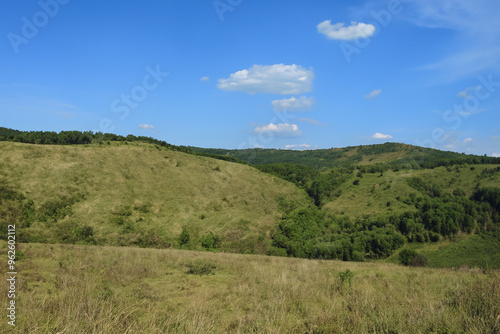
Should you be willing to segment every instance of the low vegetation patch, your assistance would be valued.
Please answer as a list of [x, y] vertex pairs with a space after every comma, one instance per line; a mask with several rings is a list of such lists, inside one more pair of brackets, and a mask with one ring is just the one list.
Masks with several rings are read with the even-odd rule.
[[202, 276], [203, 275], [211, 275], [215, 274], [216, 266], [212, 263], [211, 262], [198, 259], [188, 263], [186, 263], [186, 267], [189, 269], [186, 271], [186, 274], [198, 275]]

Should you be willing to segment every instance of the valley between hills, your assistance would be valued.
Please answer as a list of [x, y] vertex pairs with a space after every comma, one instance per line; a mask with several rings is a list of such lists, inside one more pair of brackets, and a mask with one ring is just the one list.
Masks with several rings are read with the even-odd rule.
[[[37, 132], [28, 133], [2, 128], [0, 134], [0, 226], [6, 231], [9, 225], [16, 225], [16, 261], [20, 275], [18, 324], [26, 332], [59, 332], [120, 333], [137, 331], [156, 332], [255, 332], [281, 333], [384, 332], [457, 332], [494, 333], [500, 330], [500, 159], [447, 152], [397, 143], [304, 151], [263, 149], [241, 150], [206, 149], [171, 145], [151, 138], [74, 132], [49, 133]], [[0, 243], [7, 253], [6, 235]]]

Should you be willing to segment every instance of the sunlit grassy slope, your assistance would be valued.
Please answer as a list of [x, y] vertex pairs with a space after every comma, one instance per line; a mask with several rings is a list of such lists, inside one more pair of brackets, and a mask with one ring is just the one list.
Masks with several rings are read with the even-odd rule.
[[[16, 306], [17, 313], [16, 332], [25, 333], [310, 333], [498, 333], [500, 329], [500, 272], [463, 268], [459, 270], [403, 267], [398, 265], [379, 263], [362, 263], [312, 260], [220, 253], [96, 246], [33, 244], [22, 244], [19, 249], [23, 252], [22, 260], [17, 261], [18, 271]], [[0, 332], [7, 332], [9, 326], [6, 320], [0, 322]], [[0, 304], [7, 305], [7, 293], [1, 293]], [[0, 251], [6, 253], [6, 243], [1, 241]], [[5, 291], [7, 282], [3, 280], [1, 291]], [[339, 276], [340, 272], [345, 276], [344, 283]], [[353, 275], [350, 283], [348, 269]]]
[[[108, 145], [68, 146], [35, 145], [5, 142], [0, 142], [0, 181], [2, 185], [26, 197], [25, 204], [29, 199], [34, 201], [37, 217], [29, 228], [24, 228], [22, 236], [26, 241], [61, 242], [61, 238], [71, 238], [77, 228], [92, 227], [97, 244], [156, 246], [163, 247], [176, 244], [183, 226], [187, 227], [191, 238], [188, 247], [200, 248], [199, 239], [211, 232], [224, 240], [223, 249], [239, 252], [263, 252], [269, 241], [268, 235], [281, 215], [284, 206], [304, 206], [311, 202], [304, 191], [285, 181], [261, 172], [248, 166], [173, 151], [147, 144], [115, 143]], [[57, 216], [57, 210], [64, 213], [55, 221], [51, 219], [40, 221], [41, 214], [46, 211]]]
[[[332, 197], [322, 208], [327, 212], [334, 215], [346, 215], [353, 218], [365, 215], [377, 215], [398, 214], [403, 212], [416, 210], [414, 206], [406, 204], [405, 200], [412, 194], [416, 197], [424, 196], [421, 192], [411, 187], [406, 180], [412, 177], [418, 177], [450, 194], [457, 189], [462, 190], [467, 196], [471, 196], [478, 187], [500, 187], [500, 172], [485, 173], [496, 168], [500, 165], [458, 165], [450, 167], [439, 167], [431, 169], [418, 170], [386, 171], [382, 173], [363, 173], [360, 178], [355, 171], [336, 191], [338, 196]], [[359, 180], [357, 185], [353, 184], [356, 180]]]

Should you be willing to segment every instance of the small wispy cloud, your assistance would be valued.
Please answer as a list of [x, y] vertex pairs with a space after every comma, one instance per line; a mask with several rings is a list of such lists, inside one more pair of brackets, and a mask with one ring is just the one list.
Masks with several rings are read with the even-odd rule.
[[317, 31], [325, 36], [330, 39], [343, 40], [352, 40], [360, 38], [367, 38], [371, 36], [375, 33], [376, 29], [374, 25], [370, 24], [360, 23], [352, 21], [350, 26], [344, 26], [344, 23], [340, 23], [332, 24], [330, 19], [322, 22], [317, 25]]
[[470, 138], [465, 138], [463, 142], [465, 144], [470, 143], [468, 142], [472, 142], [473, 139], [469, 137]]
[[314, 97], [309, 98], [302, 96], [299, 98], [292, 97], [288, 99], [273, 100], [271, 103], [272, 107], [277, 111], [281, 112], [284, 111], [288, 111], [292, 112], [293, 111], [297, 112], [306, 111], [311, 111], [315, 103]]
[[286, 144], [285, 149], [307, 149], [311, 148], [311, 145], [307, 144], [303, 143], [305, 144], [301, 144], [287, 145]]
[[379, 133], [375, 133], [372, 137], [374, 139], [392, 139], [393, 137], [391, 135]]
[[366, 99], [370, 100], [375, 98], [379, 95], [381, 94], [382, 90], [383, 89], [377, 89], [373, 91], [366, 95], [365, 96]]
[[302, 133], [296, 124], [291, 124], [285, 123], [275, 124], [271, 123], [265, 126], [257, 127], [254, 130], [255, 133], [264, 133], [271, 134], [279, 136], [300, 136]]
[[210, 78], [208, 76], [204, 76], [200, 78], [200, 81], [210, 81]]
[[155, 126], [147, 124], [141, 124], [137, 126], [139, 127], [137, 128], [148, 130], [156, 130]]

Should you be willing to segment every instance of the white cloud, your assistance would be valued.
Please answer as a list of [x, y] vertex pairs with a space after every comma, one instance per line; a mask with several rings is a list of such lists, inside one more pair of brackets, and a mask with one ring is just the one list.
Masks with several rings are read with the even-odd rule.
[[294, 145], [287, 145], [286, 144], [285, 149], [306, 149], [311, 148], [311, 145], [307, 144], [298, 144]]
[[222, 90], [231, 91], [242, 91], [251, 94], [261, 93], [280, 94], [299, 94], [311, 91], [314, 77], [314, 73], [312, 69], [307, 69], [301, 66], [293, 64], [293, 65], [276, 64], [274, 65], [253, 65], [250, 69], [246, 69], [230, 74], [229, 78], [223, 78], [218, 80], [218, 88]]
[[210, 78], [207, 76], [203, 76], [205, 77], [200, 78], [200, 81], [210, 81]]
[[288, 99], [274, 100], [271, 103], [272, 107], [277, 111], [311, 111], [315, 102], [314, 98], [309, 98], [302, 96], [299, 98], [292, 97]]
[[145, 124], [140, 124], [138, 127], [138, 128], [143, 129], [150, 130], [148, 129], [152, 130], [155, 130], [155, 127], [153, 125]]
[[500, 153], [492, 153], [492, 157], [500, 157]]
[[373, 99], [379, 95], [382, 91], [382, 89], [377, 89], [371, 92], [367, 95], [365, 95], [365, 98], [370, 100]]
[[256, 127], [254, 130], [255, 133], [265, 133], [272, 134], [280, 136], [300, 136], [302, 133], [296, 124], [292, 124], [284, 123], [276, 124], [270, 123], [270, 124], [260, 127]]
[[470, 142], [474, 139], [470, 138], [465, 138], [467, 139], [464, 139], [463, 143], [465, 144]]
[[390, 139], [394, 138], [390, 135], [379, 133], [374, 133], [376, 134], [372, 135], [372, 138], [377, 139]]
[[328, 126], [330, 125], [326, 123], [322, 123], [314, 119], [310, 118], [302, 117], [303, 118], [299, 118], [298, 121], [308, 123], [312, 125], [321, 126]]
[[367, 38], [371, 36], [375, 33], [376, 27], [370, 24], [359, 23], [352, 21], [350, 26], [344, 27], [344, 23], [337, 23], [332, 25], [330, 20], [325, 20], [327, 21], [322, 22], [317, 25], [317, 31], [330, 39], [345, 40], [351, 40], [359, 38]]
[[497, 140], [498, 139], [500, 139], [500, 135], [495, 135], [490, 138]]

